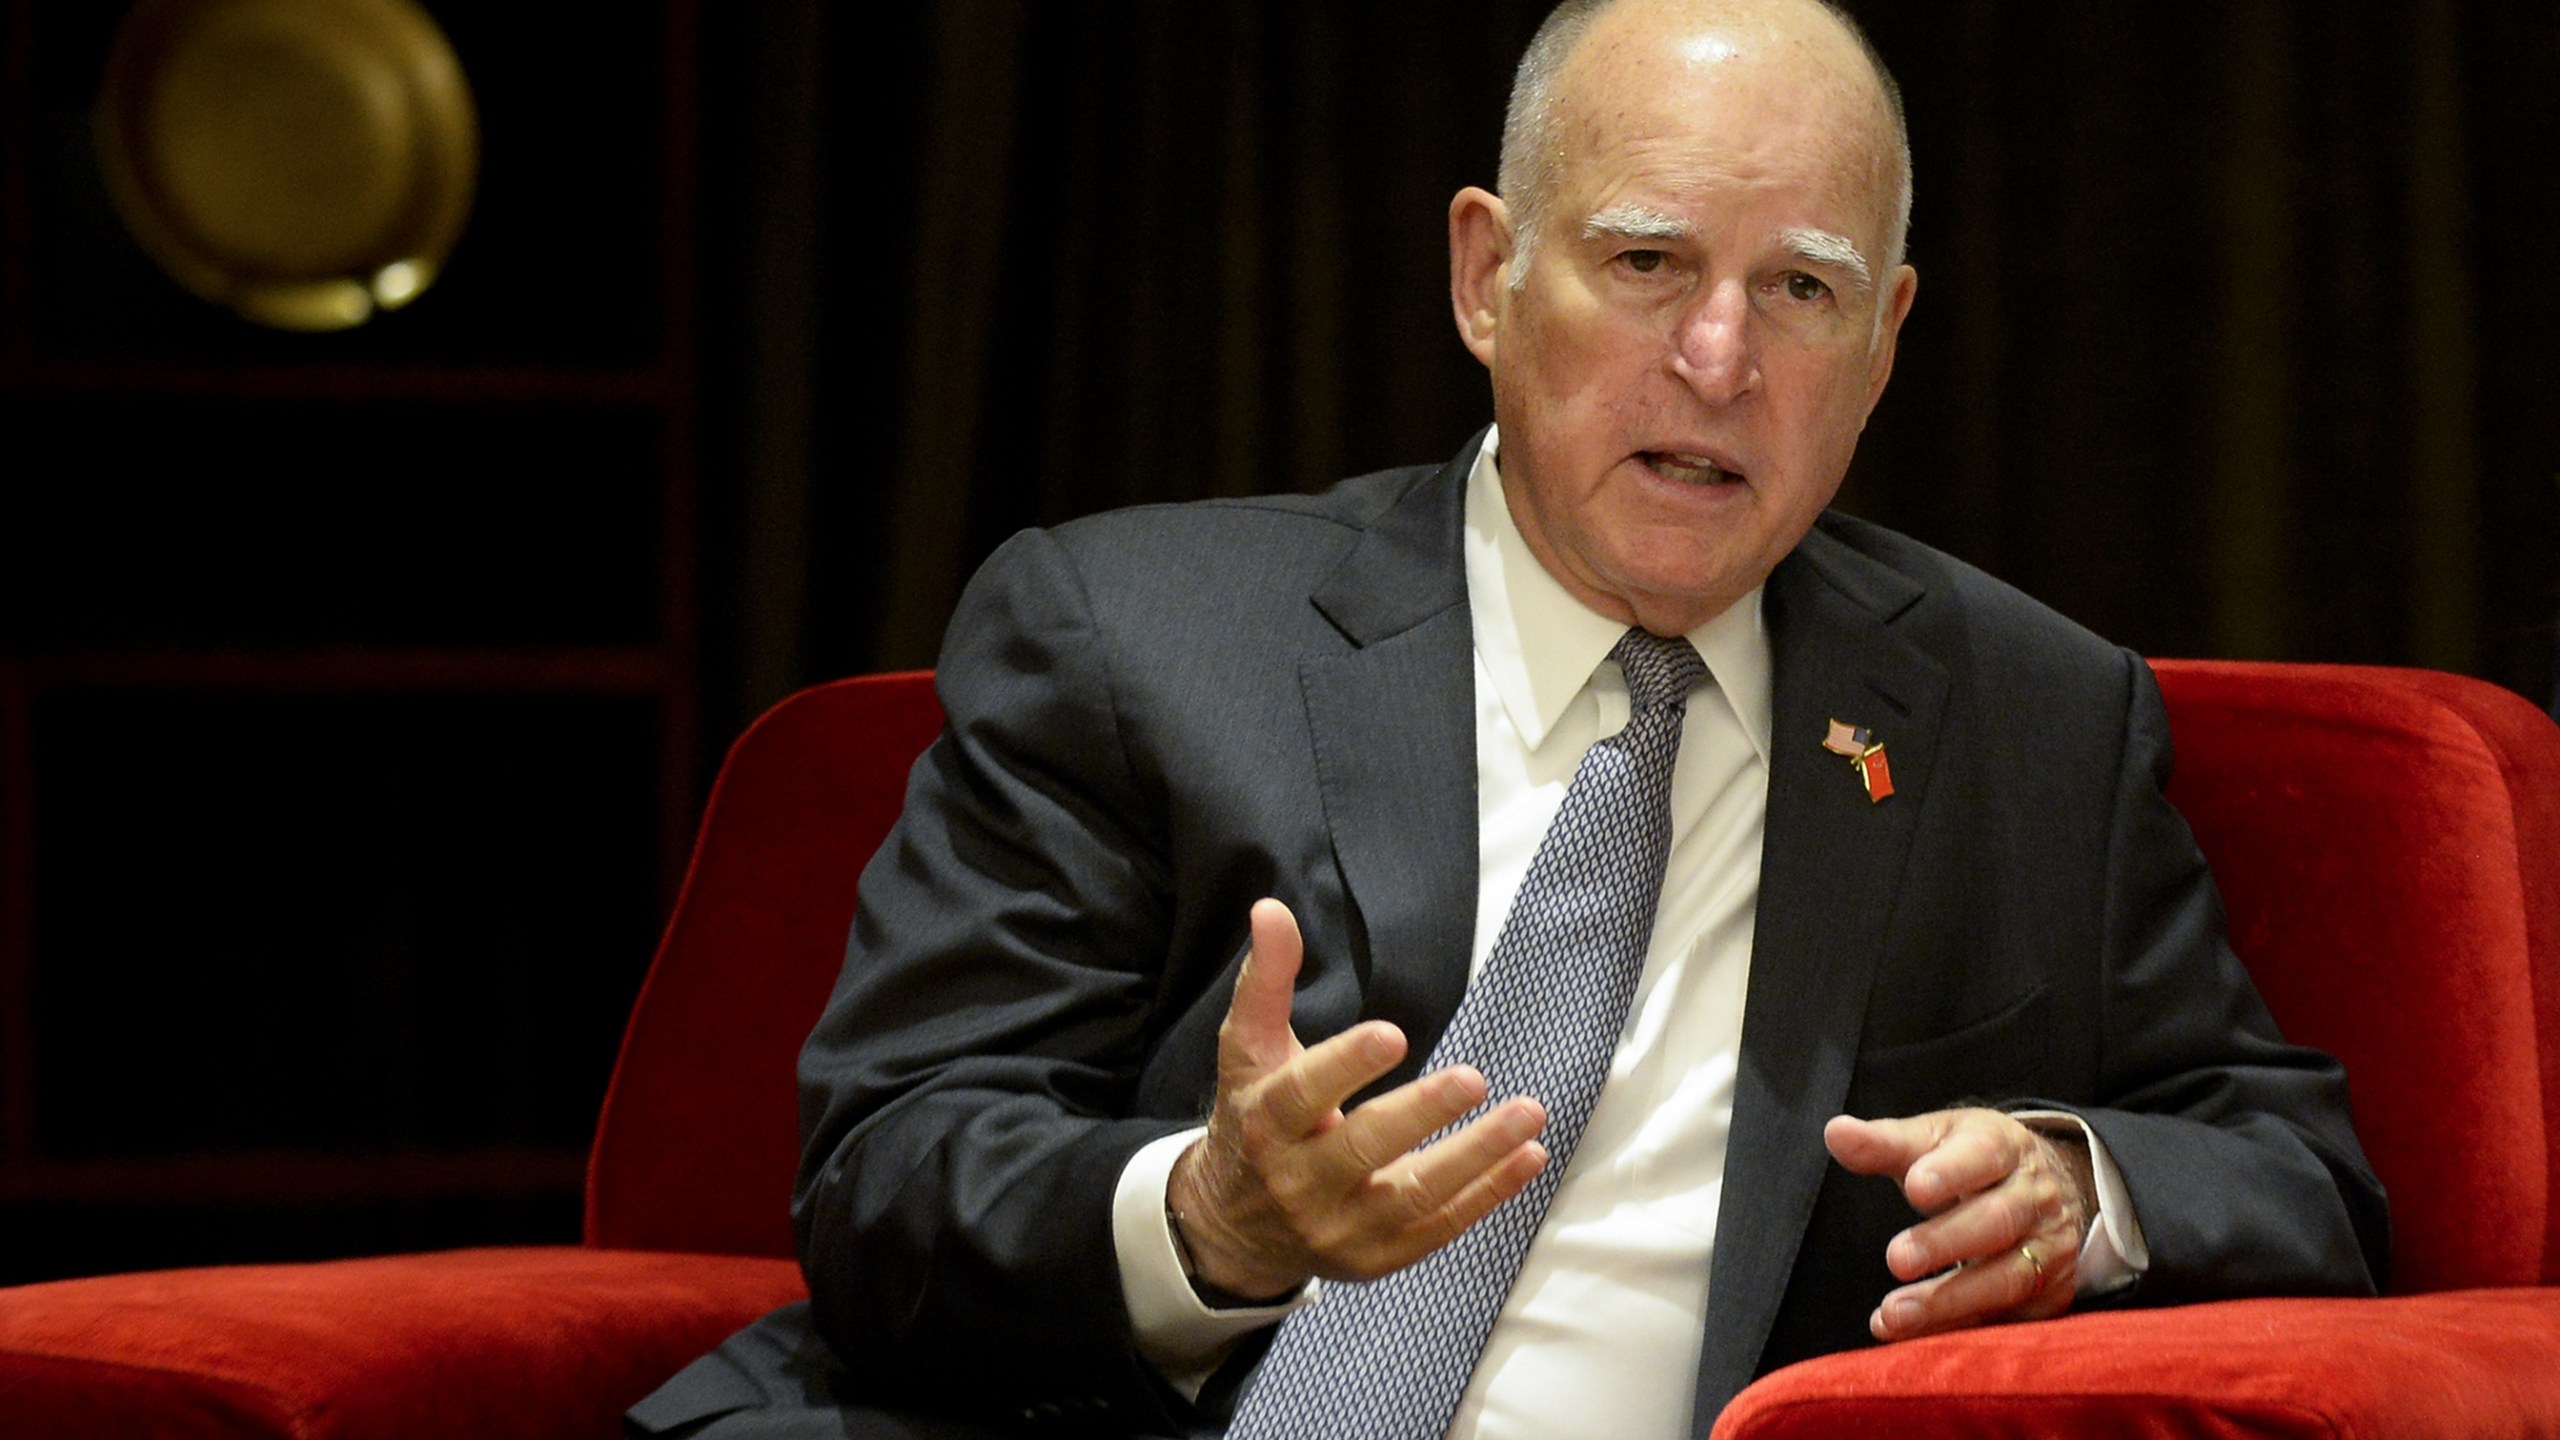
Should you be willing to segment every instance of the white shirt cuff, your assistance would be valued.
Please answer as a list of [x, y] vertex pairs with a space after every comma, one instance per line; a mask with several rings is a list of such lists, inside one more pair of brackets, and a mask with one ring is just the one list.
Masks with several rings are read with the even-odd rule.
[[2063, 1111], [2032, 1110], [2012, 1112], [2012, 1117], [2040, 1131], [2070, 1133], [2074, 1128], [2087, 1144], [2098, 1200], [2098, 1216], [2085, 1239], [2078, 1260], [2076, 1291], [2081, 1296], [2100, 1296], [2131, 1285], [2148, 1267], [2147, 1246], [2118, 1168], [2098, 1136], [2079, 1115]]
[[1136, 1152], [1123, 1169], [1114, 1195], [1113, 1236], [1122, 1289], [1137, 1349], [1175, 1389], [1191, 1400], [1240, 1338], [1280, 1320], [1313, 1299], [1316, 1282], [1274, 1304], [1228, 1309], [1213, 1308], [1202, 1302], [1185, 1275], [1173, 1241], [1167, 1209], [1169, 1178], [1176, 1159], [1206, 1131], [1197, 1128], [1158, 1139]]

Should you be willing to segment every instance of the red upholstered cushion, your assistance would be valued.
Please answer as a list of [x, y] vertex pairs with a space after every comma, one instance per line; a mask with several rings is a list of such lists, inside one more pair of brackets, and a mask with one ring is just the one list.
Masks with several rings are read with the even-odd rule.
[[800, 692], [768, 711], [733, 747], [712, 795], [683, 892], [632, 1017], [599, 1126], [590, 1166], [586, 1233], [589, 1244], [736, 1254], [792, 1255], [788, 1202], [798, 1151], [794, 1070], [798, 1053], [841, 967], [859, 875], [899, 812], [911, 763], [940, 729], [941, 715], [927, 672], [841, 680]]
[[1779, 1370], [1744, 1391], [1718, 1420], [1714, 1440], [1822, 1440], [1866, 1434], [1909, 1440], [2006, 1440], [2235, 1437], [2370, 1437], [2549, 1435], [2560, 1400], [2560, 1289], [2463, 1290], [2367, 1301], [2249, 1300], [2157, 1311], [2081, 1315], [2040, 1325], [2000, 1327], [1836, 1355]]
[[2196, 830], [2229, 904], [2233, 940], [2288, 1033], [2339, 1052], [2353, 1082], [2358, 1130], [2392, 1195], [2398, 1291], [2384, 1300], [2251, 1300], [2162, 1311], [2091, 1314], [1828, 1356], [1778, 1371], [1743, 1391], [1714, 1428], [1718, 1440], [1881, 1434], [1903, 1437], [2560, 1435], [2560, 1289], [2533, 1285], [2560, 1261], [2559, 1191], [2560, 1063], [2560, 729], [2519, 698], [2459, 676], [2354, 667], [2157, 662], [2179, 756], [2171, 794]]
[[554, 1248], [492, 1249], [321, 1264], [154, 1272], [0, 1290], [0, 1430], [13, 1440], [238, 1440], [286, 1436], [298, 1440], [512, 1440], [608, 1440], [619, 1435], [620, 1412], [748, 1320], [804, 1294], [796, 1266], [784, 1260]]
[[2336, 1052], [2348, 1067], [2358, 1132], [2392, 1198], [2395, 1292], [2537, 1282], [2545, 1272], [2551, 1166], [2518, 822], [2506, 764], [2465, 708], [2494, 710], [2503, 691], [2452, 677], [2371, 668], [2164, 661], [2157, 665], [2178, 755], [2170, 795], [2193, 826], [2227, 900], [2232, 940], [2288, 1035]]
[[2402, 671], [2407, 682], [2459, 709], [2496, 753], [2514, 803], [2517, 840], [2527, 861], [2522, 873], [2528, 943], [2535, 960], [2537, 1026], [2541, 1043], [2546, 1149], [2549, 1161], [2548, 1230], [2543, 1276], [2545, 1283], [2560, 1284], [2560, 729], [2547, 713], [2511, 692], [2462, 677], [2427, 671]]

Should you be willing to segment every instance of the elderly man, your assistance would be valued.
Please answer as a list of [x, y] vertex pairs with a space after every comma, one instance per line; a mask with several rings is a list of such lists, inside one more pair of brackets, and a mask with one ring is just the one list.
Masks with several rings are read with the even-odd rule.
[[1146, 509], [1018, 537], [988, 562], [953, 621], [939, 677], [951, 729], [920, 765], [900, 827], [867, 873], [844, 978], [803, 1059], [807, 1153], [797, 1212], [813, 1300], [748, 1330], [634, 1412], [641, 1428], [696, 1434], [1231, 1433], [1237, 1436], [1699, 1434], [1753, 1374], [1830, 1349], [2105, 1302], [2375, 1288], [2388, 1247], [2381, 1197], [2349, 1129], [2335, 1062], [2281, 1042], [2222, 939], [2210, 877], [2160, 788], [2169, 761], [2160, 704], [2143, 665], [1971, 569], [1826, 509], [1887, 378], [1917, 279], [1900, 258], [1911, 188], [1897, 99], [1862, 37], [1814, 0], [1568, 0], [1524, 58], [1505, 133], [1500, 196], [1466, 189], [1450, 209], [1452, 296], [1462, 339], [1492, 372], [1495, 425], [1448, 465], [1360, 477], [1323, 496]]

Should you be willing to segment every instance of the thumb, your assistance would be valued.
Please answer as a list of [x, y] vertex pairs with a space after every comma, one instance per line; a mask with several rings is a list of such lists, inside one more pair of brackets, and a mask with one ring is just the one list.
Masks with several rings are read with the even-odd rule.
[[1935, 1146], [1942, 1137], [1941, 1128], [1929, 1117], [1871, 1120], [1843, 1114], [1830, 1119], [1823, 1131], [1824, 1144], [1836, 1161], [1851, 1173], [1901, 1178], [1917, 1160]]
[[1290, 1027], [1291, 1003], [1303, 956], [1303, 940], [1293, 915], [1283, 902], [1268, 898], [1256, 902], [1249, 914], [1251, 942], [1221, 1034], [1222, 1059], [1241, 1064], [1252, 1073], [1263, 1073], [1288, 1062], [1300, 1048]]

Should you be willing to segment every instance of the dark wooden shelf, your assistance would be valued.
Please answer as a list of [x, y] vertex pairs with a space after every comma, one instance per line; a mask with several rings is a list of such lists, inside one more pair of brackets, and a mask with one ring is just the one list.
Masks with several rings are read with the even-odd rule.
[[515, 1197], [577, 1193], [583, 1188], [587, 1157], [583, 1150], [518, 1146], [488, 1146], [449, 1150], [398, 1149], [367, 1152], [249, 1151], [180, 1156], [69, 1160], [30, 1160], [0, 1164], [0, 1203], [89, 1204], [132, 1202], [144, 1196], [154, 1205], [322, 1204], [450, 1197]]
[[326, 694], [434, 692], [659, 696], [676, 678], [669, 657], [656, 648], [435, 648], [363, 646], [260, 650], [39, 652], [0, 658], [0, 690], [106, 689], [228, 691], [294, 694]]
[[[115, 218], [90, 154], [88, 106], [124, 3], [89, 8], [0, 0], [0, 418], [14, 441], [0, 506], [0, 1230], [40, 1242], [0, 1252], [0, 1283], [92, 1271], [573, 1236], [594, 1104], [667, 899], [680, 879], [697, 806], [698, 374], [696, 0], [658, 0], [597, 15], [431, 5], [470, 72], [484, 140], [471, 224], [432, 295], [363, 329], [324, 337], [265, 333], [185, 294], [152, 267]], [[171, 1094], [198, 1104], [143, 1131], [148, 1109]]]
[[56, 398], [234, 399], [267, 402], [302, 400], [468, 404], [502, 407], [653, 407], [679, 398], [679, 378], [662, 367], [602, 368], [549, 365], [505, 366], [386, 365], [377, 363], [288, 365], [72, 360], [32, 355], [0, 356], [0, 391]]

